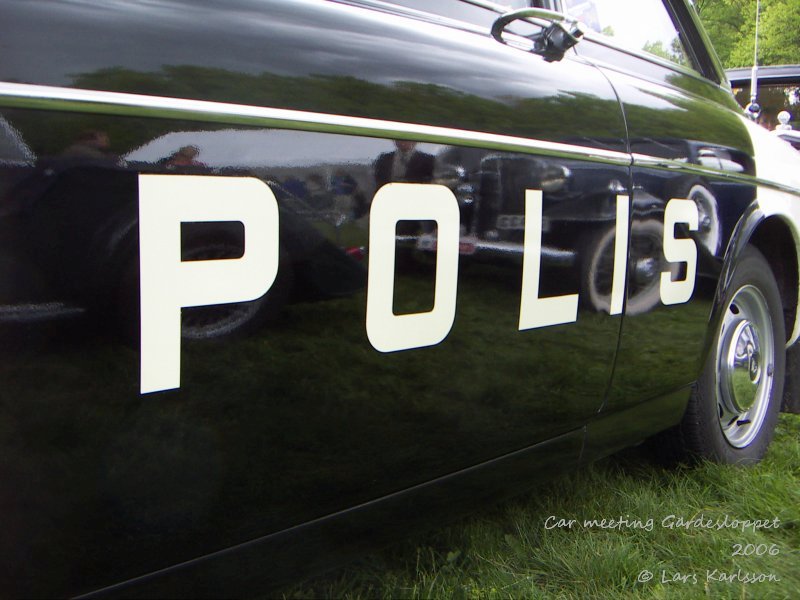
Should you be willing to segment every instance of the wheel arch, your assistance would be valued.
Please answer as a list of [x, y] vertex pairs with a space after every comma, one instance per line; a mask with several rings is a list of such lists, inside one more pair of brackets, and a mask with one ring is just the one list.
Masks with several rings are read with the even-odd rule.
[[787, 346], [793, 345], [800, 334], [797, 310], [800, 276], [798, 270], [798, 240], [797, 231], [781, 216], [772, 216], [764, 219], [758, 226], [748, 241], [760, 251], [767, 260], [778, 285], [783, 306], [785, 329], [787, 333]]
[[[761, 188], [759, 192], [759, 201], [751, 206], [739, 221], [726, 251], [722, 271], [714, 298], [709, 331], [716, 332], [722, 316], [724, 298], [728, 296], [732, 276], [739, 257], [747, 245], [752, 245], [762, 253], [768, 262], [779, 289], [782, 303], [787, 341], [786, 374], [781, 412], [800, 413], [800, 315], [798, 311], [798, 300], [800, 296], [800, 205], [800, 199], [792, 195]], [[706, 351], [711, 347], [715, 334], [710, 332], [706, 343]]]

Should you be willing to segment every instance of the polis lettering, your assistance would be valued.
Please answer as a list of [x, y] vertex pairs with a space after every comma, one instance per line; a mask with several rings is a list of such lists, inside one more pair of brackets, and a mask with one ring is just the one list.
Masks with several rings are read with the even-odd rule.
[[[279, 259], [279, 215], [276, 197], [267, 184], [255, 178], [144, 174], [139, 176], [139, 223], [141, 307], [141, 394], [180, 388], [181, 308], [251, 301], [268, 292], [277, 275]], [[447, 338], [455, 319], [458, 275], [460, 218], [457, 199], [451, 190], [441, 185], [390, 183], [377, 190], [370, 209], [369, 258], [365, 327], [370, 344], [379, 352], [394, 352], [437, 345]], [[395, 274], [395, 225], [402, 220], [429, 220], [437, 223], [435, 282], [433, 308], [426, 312], [396, 315], [392, 311]], [[521, 296], [519, 314], [519, 331], [577, 322], [578, 293], [542, 298], [540, 291], [542, 240], [542, 190], [526, 190]], [[661, 274], [660, 295], [663, 305], [687, 303], [694, 292], [698, 252], [693, 239], [675, 237], [676, 224], [684, 224], [694, 232], [698, 226], [698, 207], [690, 200], [672, 199], [666, 204], [663, 243], [664, 255], [669, 262], [685, 264], [685, 276], [676, 282], [668, 270]], [[245, 233], [245, 250], [241, 258], [231, 259], [181, 261], [181, 222], [242, 222]], [[617, 195], [616, 206], [614, 262], [609, 313], [614, 315], [623, 313], [629, 245], [629, 196]]]

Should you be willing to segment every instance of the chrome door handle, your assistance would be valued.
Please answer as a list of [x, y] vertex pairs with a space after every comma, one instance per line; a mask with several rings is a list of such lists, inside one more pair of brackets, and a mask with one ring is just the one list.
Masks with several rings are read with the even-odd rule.
[[533, 45], [531, 52], [541, 55], [549, 62], [561, 60], [566, 52], [578, 43], [579, 39], [584, 33], [580, 23], [561, 13], [545, 9], [531, 8], [526, 8], [507, 13], [498, 18], [492, 25], [491, 34], [496, 41], [507, 44], [502, 35], [506, 27], [514, 21], [522, 19], [529, 19], [542, 28], [541, 32], [531, 38]]

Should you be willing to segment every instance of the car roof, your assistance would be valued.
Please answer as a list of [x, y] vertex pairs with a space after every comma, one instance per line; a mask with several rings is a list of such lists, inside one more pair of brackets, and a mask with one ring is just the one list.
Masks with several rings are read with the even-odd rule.
[[774, 130], [774, 133], [780, 137], [785, 139], [789, 139], [795, 142], [800, 142], [800, 131], [796, 130]]
[[[792, 84], [800, 83], [800, 64], [793, 65], [767, 66], [759, 66], [757, 74], [759, 83]], [[751, 81], [752, 67], [745, 68], [726, 69], [726, 74], [732, 87], [739, 87], [747, 85]]]

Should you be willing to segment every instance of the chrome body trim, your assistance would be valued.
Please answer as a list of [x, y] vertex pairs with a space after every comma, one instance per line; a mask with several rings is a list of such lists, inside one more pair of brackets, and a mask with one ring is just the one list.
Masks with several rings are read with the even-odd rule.
[[773, 181], [690, 163], [638, 154], [632, 154], [498, 134], [368, 118], [237, 104], [112, 92], [0, 82], [0, 106], [6, 107], [106, 114], [134, 117], [170, 118], [244, 126], [273, 128], [396, 139], [403, 139], [449, 145], [456, 145], [530, 154], [542, 154], [555, 158], [585, 160], [612, 165], [674, 170], [747, 184], [764, 186], [800, 195], [800, 189]]
[[800, 194], [800, 189], [774, 181], [761, 178], [755, 176], [716, 169], [709, 167], [683, 161], [667, 159], [634, 153], [632, 157], [632, 166], [636, 167], [674, 171], [726, 180], [737, 183], [762, 186], [794, 194]]
[[631, 156], [625, 153], [511, 136], [425, 125], [381, 120], [377, 119], [236, 104], [122, 93], [0, 82], [0, 106], [59, 111], [111, 114], [120, 116], [168, 118], [235, 125], [354, 135], [476, 147], [511, 152], [542, 154], [558, 158], [584, 160], [614, 165], [631, 166]]

